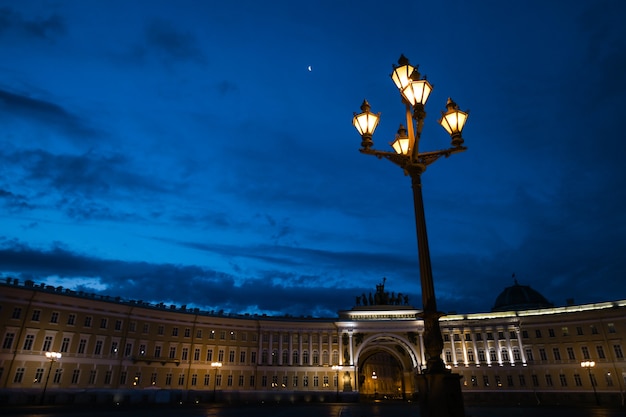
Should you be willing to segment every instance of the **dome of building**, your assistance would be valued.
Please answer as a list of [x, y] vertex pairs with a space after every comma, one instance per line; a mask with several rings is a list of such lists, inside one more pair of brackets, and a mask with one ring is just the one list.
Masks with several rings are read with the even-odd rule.
[[496, 299], [495, 303], [491, 310], [492, 312], [501, 311], [515, 311], [533, 309], [554, 307], [554, 304], [549, 302], [544, 296], [529, 286], [521, 285], [515, 280], [514, 285], [504, 289]]

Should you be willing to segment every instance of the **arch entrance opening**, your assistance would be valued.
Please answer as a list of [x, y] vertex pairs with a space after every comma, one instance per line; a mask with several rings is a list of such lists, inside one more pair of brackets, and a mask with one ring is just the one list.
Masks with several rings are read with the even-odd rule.
[[398, 340], [385, 337], [379, 337], [367, 342], [358, 356], [358, 387], [360, 395], [366, 398], [379, 400], [390, 399], [410, 399], [415, 391], [415, 382], [413, 376], [415, 368], [409, 352]]

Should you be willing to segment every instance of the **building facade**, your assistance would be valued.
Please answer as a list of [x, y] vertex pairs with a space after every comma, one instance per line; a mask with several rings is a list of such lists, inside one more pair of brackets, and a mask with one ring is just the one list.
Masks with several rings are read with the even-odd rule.
[[[423, 347], [423, 325], [419, 311], [399, 296], [389, 300], [383, 284], [378, 286], [374, 297], [365, 298], [350, 310], [340, 311], [337, 318], [276, 317], [211, 313], [187, 308], [83, 293], [9, 278], [0, 287], [0, 404], [109, 402], [238, 401], [351, 401], [361, 398], [411, 399], [418, 395], [415, 375], [423, 371], [426, 360]], [[507, 310], [502, 293], [493, 312], [443, 316], [441, 320], [445, 363], [452, 372], [460, 374], [464, 396], [467, 402], [563, 403], [570, 402], [623, 405], [626, 380], [625, 338], [626, 330], [626, 300], [596, 304], [555, 307], [543, 304], [524, 311], [524, 301], [515, 300], [516, 310]], [[507, 289], [509, 296], [526, 288], [517, 284]], [[46, 356], [47, 351], [61, 354], [60, 358]]]

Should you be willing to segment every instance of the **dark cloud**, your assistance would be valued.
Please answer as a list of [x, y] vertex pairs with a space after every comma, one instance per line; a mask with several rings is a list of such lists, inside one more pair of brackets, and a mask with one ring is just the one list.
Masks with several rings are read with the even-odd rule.
[[0, 111], [5, 119], [10, 115], [14, 117], [23, 119], [31, 123], [41, 124], [54, 129], [65, 135], [68, 135], [72, 137], [91, 138], [99, 136], [100, 132], [96, 129], [90, 126], [88, 122], [79, 116], [70, 112], [61, 106], [52, 102], [23, 95], [4, 90], [0, 90]]
[[154, 20], [146, 27], [146, 35], [149, 46], [160, 52], [165, 57], [169, 60], [173, 60], [194, 61], [200, 63], [205, 61], [204, 55], [198, 44], [196, 38], [193, 34], [181, 31], [174, 27], [172, 23], [161, 20]]
[[29, 19], [24, 17], [19, 13], [10, 8], [4, 7], [0, 9], [0, 37], [3, 33], [12, 32], [29, 38], [40, 39], [53, 40], [66, 33], [66, 25], [64, 19], [58, 15], [54, 14], [44, 18]]

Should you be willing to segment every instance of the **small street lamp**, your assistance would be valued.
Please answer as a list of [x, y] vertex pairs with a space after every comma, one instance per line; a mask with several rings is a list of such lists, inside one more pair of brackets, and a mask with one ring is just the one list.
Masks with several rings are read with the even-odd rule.
[[372, 371], [372, 377], [371, 377], [374, 383], [374, 397], [376, 400], [377, 396], [377, 381], [378, 377], [375, 371]]
[[48, 372], [44, 385], [40, 402], [40, 406], [44, 404], [45, 396], [49, 379], [52, 369], [53, 363], [61, 359], [62, 355], [61, 353], [52, 351], [50, 351], [45, 353], [46, 358], [48, 359], [50, 363]]
[[461, 111], [455, 102], [449, 98], [439, 122], [451, 137], [451, 145], [448, 149], [424, 152], [419, 152], [419, 144], [426, 114], [425, 105], [433, 87], [419, 72], [417, 67], [410, 65], [409, 60], [402, 55], [397, 66], [393, 66], [392, 79], [401, 94], [406, 110], [406, 126], [401, 124], [391, 145], [394, 152], [381, 151], [373, 149], [373, 134], [380, 120], [380, 113], [376, 114], [372, 112], [369, 104], [365, 99], [361, 107], [362, 112], [354, 115], [353, 122], [362, 139], [360, 152], [380, 159], [384, 158], [399, 166], [411, 179], [413, 194], [422, 299], [423, 306], [421, 316], [424, 321], [424, 347], [427, 359], [426, 368], [422, 374], [418, 375], [418, 386], [422, 417], [465, 417], [459, 374], [453, 374], [446, 368], [442, 359], [443, 341], [438, 318], [445, 315], [437, 310], [429, 250], [422, 194], [421, 176], [428, 166], [440, 158], [465, 151], [464, 141], [461, 134], [468, 116], [468, 112]]
[[336, 400], [339, 401], [339, 371], [342, 370], [343, 367], [340, 365], [334, 365], [333, 364], [332, 369], [336, 371]]
[[217, 381], [217, 377], [218, 369], [222, 367], [223, 364], [220, 362], [212, 362], [211, 365], [212, 369], [213, 367], [215, 371], [214, 377], [214, 381], [213, 398], [213, 402], [217, 401], [216, 400], [216, 393]]
[[597, 392], [596, 388], [595, 379], [592, 373], [592, 369], [596, 365], [594, 361], [585, 361], [581, 362], [581, 368], [586, 368], [588, 371], [589, 378], [593, 389], [596, 405], [600, 406], [600, 401]]

